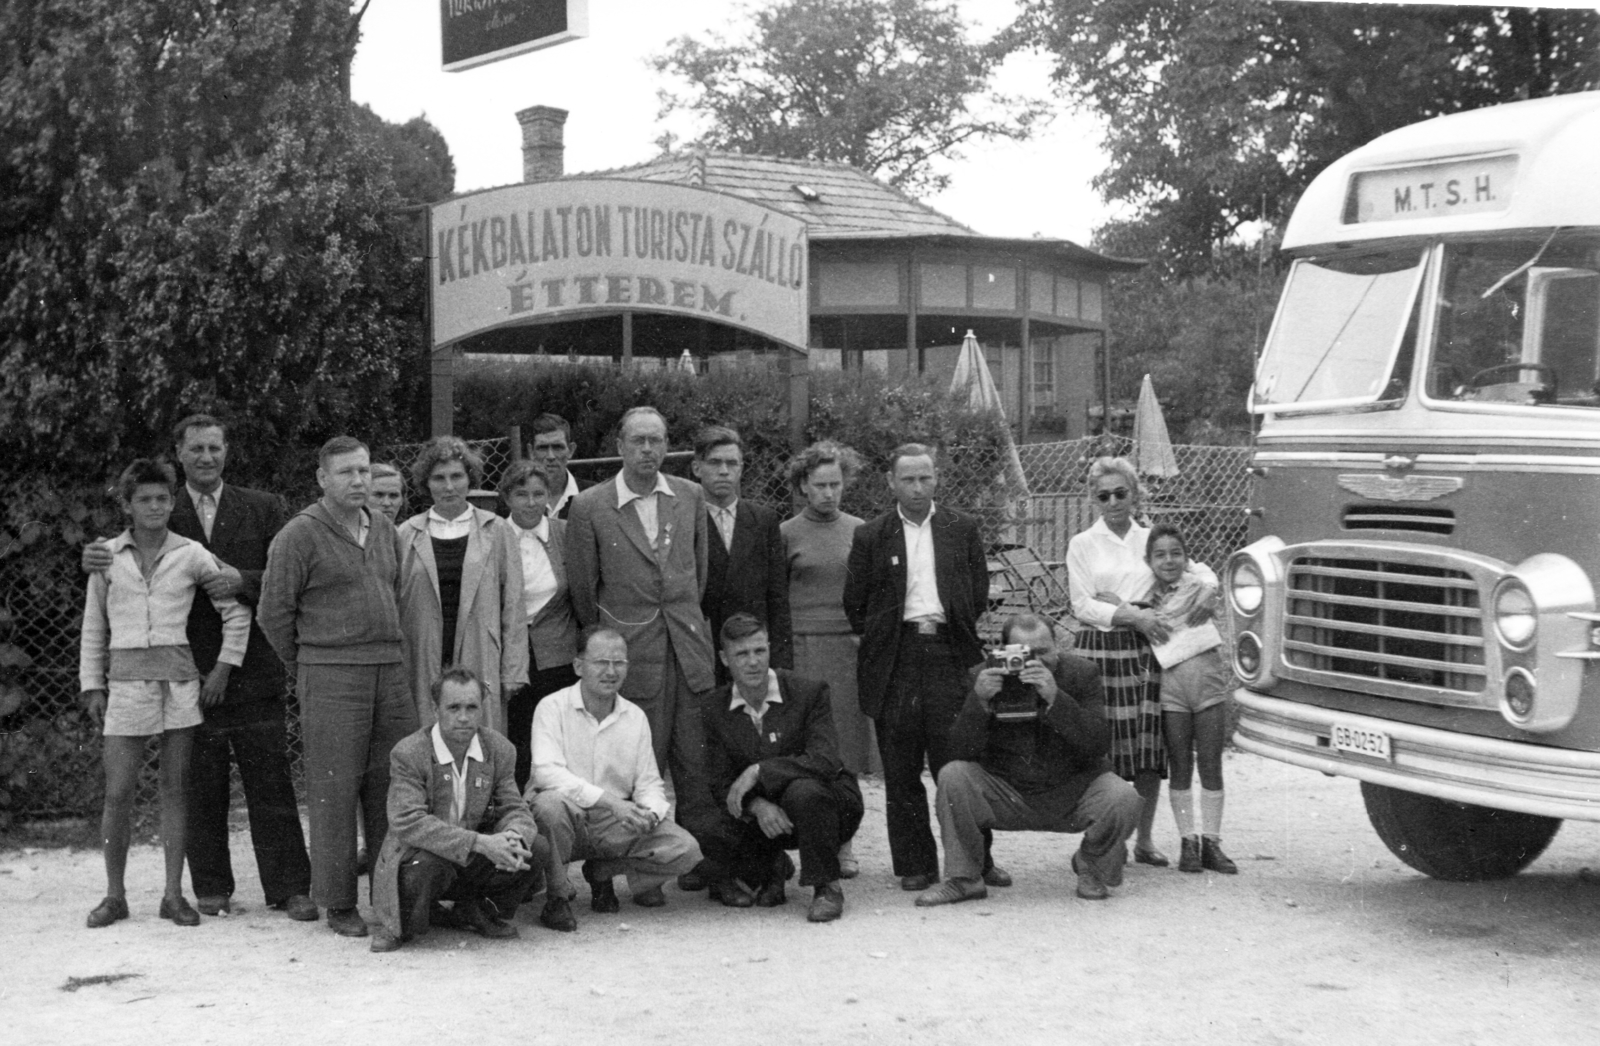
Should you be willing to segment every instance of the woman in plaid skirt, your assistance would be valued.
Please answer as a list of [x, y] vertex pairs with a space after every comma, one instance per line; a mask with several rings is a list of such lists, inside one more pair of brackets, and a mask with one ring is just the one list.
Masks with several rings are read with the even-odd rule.
[[1081, 624], [1074, 652], [1099, 665], [1105, 692], [1105, 708], [1111, 731], [1111, 761], [1116, 774], [1133, 783], [1144, 804], [1134, 848], [1135, 861], [1165, 868], [1170, 860], [1154, 845], [1151, 834], [1167, 764], [1160, 701], [1160, 666], [1151, 652], [1151, 644], [1165, 641], [1168, 631], [1152, 610], [1135, 605], [1151, 588], [1153, 577], [1144, 555], [1150, 529], [1134, 521], [1141, 491], [1135, 467], [1124, 458], [1099, 457], [1088, 473], [1088, 489], [1100, 517], [1092, 527], [1071, 538], [1067, 556], [1072, 613]]

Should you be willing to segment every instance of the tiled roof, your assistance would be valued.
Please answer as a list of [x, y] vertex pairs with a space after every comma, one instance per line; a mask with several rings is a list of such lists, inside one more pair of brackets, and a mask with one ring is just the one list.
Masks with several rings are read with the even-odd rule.
[[668, 155], [639, 165], [581, 175], [672, 182], [723, 191], [758, 202], [807, 222], [812, 239], [827, 239], [831, 235], [940, 235], [977, 236], [974, 230], [856, 169], [842, 164], [723, 152], [699, 152]]

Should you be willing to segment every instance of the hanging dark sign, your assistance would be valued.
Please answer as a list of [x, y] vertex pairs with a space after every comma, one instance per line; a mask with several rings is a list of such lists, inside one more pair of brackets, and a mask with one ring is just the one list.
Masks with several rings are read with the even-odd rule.
[[440, 0], [443, 70], [449, 72], [459, 71], [588, 36], [588, 0]]

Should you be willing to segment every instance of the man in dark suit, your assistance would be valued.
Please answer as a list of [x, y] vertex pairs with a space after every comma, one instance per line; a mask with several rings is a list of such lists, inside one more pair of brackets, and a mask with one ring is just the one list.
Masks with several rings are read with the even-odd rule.
[[838, 850], [854, 836], [863, 816], [863, 801], [855, 776], [844, 768], [839, 758], [827, 684], [770, 668], [769, 636], [760, 622], [747, 613], [731, 615], [721, 629], [721, 659], [733, 675], [733, 685], [717, 688], [702, 706], [707, 742], [707, 772], [713, 796], [724, 803], [717, 828], [700, 839], [713, 873], [712, 896], [728, 907], [775, 906], [786, 902], [785, 883], [794, 868], [786, 850], [799, 849], [801, 864], [800, 885], [815, 888], [807, 919], [813, 922], [831, 922], [842, 915], [843, 898]]
[[[202, 691], [204, 722], [196, 729], [189, 778], [186, 854], [199, 911], [212, 917], [228, 910], [235, 885], [229, 852], [230, 760], [237, 764], [244, 790], [253, 845], [266, 903], [300, 921], [316, 921], [319, 913], [310, 899], [310, 866], [289, 769], [284, 668], [253, 619], [244, 664], [229, 675], [225, 689]], [[206, 587], [212, 597], [233, 596], [254, 611], [271, 541], [287, 520], [283, 501], [276, 495], [222, 483], [228, 448], [225, 425], [212, 415], [194, 414], [178, 422], [173, 431], [176, 454], [184, 469], [185, 487], [177, 496], [169, 525], [172, 532], [203, 544], [222, 563], [223, 576]], [[188, 620], [186, 634], [198, 669], [205, 678], [217, 661], [223, 634], [221, 618], [209, 599], [195, 599]], [[85, 569], [102, 570], [95, 544], [84, 551]]]
[[[853, 630], [862, 637], [856, 669], [862, 712], [875, 720], [885, 779], [887, 826], [894, 871], [905, 890], [921, 892], [938, 880], [939, 864], [921, 775], [925, 763], [935, 776], [949, 758], [947, 734], [964, 702], [968, 669], [986, 659], [975, 625], [987, 601], [988, 569], [975, 520], [932, 499], [938, 483], [933, 449], [909, 442], [891, 452], [887, 482], [897, 506], [854, 531], [843, 602]], [[983, 875], [990, 885], [1008, 885], [1006, 872], [991, 866]]]
[[[743, 464], [742, 443], [736, 431], [725, 427], [711, 426], [701, 430], [696, 439], [693, 469], [704, 490], [710, 522], [707, 586], [701, 604], [713, 637], [719, 636], [724, 622], [737, 613], [749, 613], [767, 629], [773, 666], [786, 669], [793, 668], [787, 560], [777, 512], [739, 498]], [[729, 682], [729, 668], [720, 661], [716, 667], [718, 685]]]
[[1079, 898], [1105, 900], [1108, 887], [1121, 885], [1127, 840], [1137, 826], [1143, 802], [1133, 786], [1113, 773], [1108, 757], [1110, 738], [1099, 671], [1094, 663], [1059, 651], [1053, 625], [1036, 614], [1019, 614], [1006, 621], [1001, 642], [1028, 647], [1029, 654], [1019, 674], [989, 666], [978, 671], [949, 737], [950, 759], [938, 774], [937, 808], [946, 861], [946, 880], [918, 895], [917, 906], [936, 906], [986, 897], [982, 871], [986, 831], [995, 829], [1084, 833], [1072, 861]]
[[551, 485], [549, 496], [549, 514], [553, 519], [568, 520], [573, 498], [590, 484], [580, 483], [567, 469], [567, 464], [576, 449], [571, 436], [571, 425], [563, 416], [546, 412], [535, 418], [531, 426], [533, 435], [530, 457], [544, 468]]
[[486, 688], [471, 670], [457, 666], [447, 669], [433, 687], [437, 722], [399, 741], [391, 751], [387, 806], [389, 829], [373, 873], [373, 905], [380, 924], [369, 945], [372, 952], [388, 952], [429, 929], [431, 910], [439, 900], [451, 900], [454, 923], [488, 938], [518, 937], [512, 918], [540, 870], [548, 866], [551, 852], [513, 778], [515, 751], [506, 738], [484, 725]]
[[700, 697], [715, 686], [712, 645], [700, 603], [706, 584], [709, 521], [700, 485], [660, 472], [668, 447], [666, 420], [652, 407], [635, 407], [622, 416], [617, 444], [624, 465], [615, 478], [582, 491], [574, 501], [567, 531], [567, 574], [574, 611], [582, 627], [602, 626], [616, 631], [626, 642], [629, 666], [621, 694], [646, 713], [658, 766], [670, 770], [677, 801], [677, 821], [695, 835], [715, 815], [703, 775], [704, 743], [699, 711]]

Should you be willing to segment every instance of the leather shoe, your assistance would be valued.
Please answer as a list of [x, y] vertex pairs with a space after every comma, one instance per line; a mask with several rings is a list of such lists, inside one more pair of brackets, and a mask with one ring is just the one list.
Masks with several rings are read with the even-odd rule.
[[368, 935], [368, 925], [355, 907], [342, 909], [328, 909], [327, 920], [329, 928], [338, 935], [349, 937], [364, 937]]
[[288, 918], [293, 921], [310, 922], [318, 921], [320, 914], [317, 907], [307, 895], [297, 894], [290, 897], [281, 905]]
[[709, 888], [709, 899], [720, 902], [724, 906], [732, 908], [751, 908], [755, 903], [755, 896], [748, 886], [738, 879], [731, 879], [720, 883], [712, 883]]
[[168, 919], [179, 926], [198, 926], [200, 922], [200, 915], [182, 895], [175, 898], [163, 898], [158, 909], [159, 918]]
[[550, 896], [539, 914], [540, 923], [550, 929], [562, 932], [573, 932], [577, 930], [578, 924], [567, 898]]
[[935, 877], [931, 875], [919, 874], [902, 876], [900, 881], [901, 889], [908, 892], [922, 892], [927, 890], [935, 884]]
[[370, 941], [369, 950], [374, 953], [386, 953], [398, 950], [401, 946], [401, 940], [391, 933], [385, 930], [380, 930], [373, 933]]
[[1072, 867], [1077, 876], [1076, 895], [1087, 900], [1104, 900], [1108, 898], [1109, 893], [1106, 885], [1087, 860], [1075, 852], [1072, 859]]
[[1138, 863], [1149, 865], [1153, 867], [1168, 867], [1170, 863], [1169, 858], [1162, 852], [1154, 848], [1143, 848], [1136, 846], [1133, 853], [1134, 860]]
[[662, 886], [658, 885], [632, 895], [632, 900], [635, 905], [646, 908], [658, 908], [663, 906], [667, 903]]
[[1186, 836], [1181, 841], [1180, 859], [1178, 865], [1178, 871], [1186, 873], [1200, 873], [1203, 869], [1200, 840], [1194, 836]]
[[231, 909], [230, 900], [227, 896], [196, 896], [195, 906], [202, 915], [214, 917], [229, 913]]
[[807, 912], [807, 921], [815, 923], [828, 922], [839, 919], [843, 912], [844, 900], [842, 891], [837, 885], [825, 884], [815, 888], [814, 896]]
[[447, 908], [438, 901], [433, 901], [428, 910], [428, 927], [433, 928], [456, 929], [464, 929], [469, 928], [462, 917], [464, 909], [459, 906], [452, 908]]
[[89, 914], [86, 921], [87, 928], [102, 928], [115, 922], [129, 918], [129, 912], [125, 898], [106, 896]]
[[1202, 838], [1200, 846], [1200, 855], [1202, 866], [1207, 869], [1223, 874], [1237, 874], [1238, 870], [1237, 865], [1225, 855], [1220, 846], [1220, 841], [1217, 837], [1207, 836]]
[[518, 938], [519, 932], [515, 925], [487, 911], [478, 903], [468, 902], [459, 906], [456, 914], [462, 926], [486, 938], [495, 939], [503, 939]]
[[915, 900], [914, 905], [920, 907], [930, 907], [986, 898], [988, 891], [981, 879], [963, 879], [951, 878], [930, 887], [921, 892]]
[[620, 911], [620, 901], [615, 891], [614, 885], [609, 881], [603, 882], [591, 882], [591, 897], [590, 906], [592, 911], [603, 914], [611, 914]]
[[766, 908], [781, 906], [787, 902], [785, 883], [780, 880], [773, 880], [763, 885], [755, 894], [754, 902], [756, 906]]
[[997, 865], [992, 865], [984, 871], [982, 877], [985, 884], [990, 887], [1005, 888], [1013, 885], [1013, 877], [1004, 869]]

